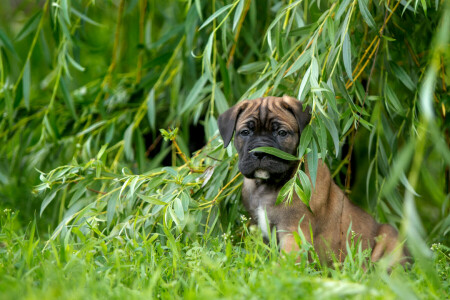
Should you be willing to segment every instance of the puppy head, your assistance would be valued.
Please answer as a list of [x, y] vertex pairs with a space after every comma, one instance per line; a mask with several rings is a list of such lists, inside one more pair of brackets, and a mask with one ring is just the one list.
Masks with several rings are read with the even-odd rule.
[[295, 161], [286, 161], [276, 157], [260, 152], [249, 152], [258, 147], [273, 147], [294, 155], [296, 154], [301, 132], [305, 126], [309, 123], [311, 117], [309, 106], [304, 112], [302, 103], [296, 99], [288, 96], [281, 97], [268, 97], [242, 101], [231, 108], [219, 116], [218, 121], [219, 130], [226, 147], [231, 140], [234, 132], [236, 132], [234, 142], [234, 144], [239, 154], [239, 169], [244, 176], [248, 178], [258, 178], [266, 180], [278, 181], [292, 175], [292, 170], [297, 165]]

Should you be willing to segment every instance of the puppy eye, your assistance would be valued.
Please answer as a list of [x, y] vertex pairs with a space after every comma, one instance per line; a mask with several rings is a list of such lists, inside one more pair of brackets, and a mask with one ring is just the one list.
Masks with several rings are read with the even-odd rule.
[[279, 130], [278, 133], [278, 135], [283, 136], [283, 137], [287, 135], [287, 131], [283, 130]]
[[246, 129], [244, 130], [243, 130], [239, 133], [243, 136], [248, 136], [250, 133], [250, 131]]

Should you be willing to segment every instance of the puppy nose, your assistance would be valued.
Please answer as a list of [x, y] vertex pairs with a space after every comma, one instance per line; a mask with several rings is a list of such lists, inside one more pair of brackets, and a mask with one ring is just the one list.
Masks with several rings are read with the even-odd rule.
[[267, 155], [266, 153], [257, 151], [253, 151], [255, 152], [251, 152], [253, 157], [259, 159], [261, 159]]

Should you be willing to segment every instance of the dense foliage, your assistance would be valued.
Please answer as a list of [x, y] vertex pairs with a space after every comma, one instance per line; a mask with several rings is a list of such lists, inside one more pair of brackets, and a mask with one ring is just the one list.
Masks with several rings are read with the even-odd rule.
[[[137, 296], [250, 295], [270, 296], [290, 285], [300, 286], [292, 294], [332, 296], [355, 295], [379, 297], [440, 296], [448, 291], [448, 279], [450, 212], [450, 152], [449, 148], [450, 76], [450, 1], [410, 0], [275, 1], [228, 0], [196, 1], [98, 0], [13, 0], [0, 3], [0, 193], [2, 214], [0, 240], [2, 290], [12, 287], [11, 298], [22, 293], [21, 286], [56, 297], [72, 281], [81, 281], [90, 295], [115, 286], [112, 296], [120, 297], [132, 289]], [[224, 149], [217, 130], [216, 117], [239, 100], [282, 94], [293, 95], [312, 107], [313, 117], [302, 141], [301, 158], [314, 167], [319, 157], [327, 160], [335, 180], [355, 202], [367, 209], [378, 221], [392, 223], [407, 240], [416, 262], [409, 273], [398, 267], [390, 276], [383, 271], [386, 266], [368, 273], [360, 271], [364, 255], [355, 246], [353, 255], [334, 269], [307, 263], [294, 267], [294, 258], [281, 259], [274, 244], [264, 245], [257, 233], [248, 233], [240, 198], [241, 177], [234, 148]], [[294, 181], [288, 188], [307, 198], [310, 188]], [[48, 287], [58, 281], [58, 275], [65, 278], [53, 289]], [[272, 282], [272, 274], [282, 274]], [[248, 290], [237, 288], [242, 283]]]

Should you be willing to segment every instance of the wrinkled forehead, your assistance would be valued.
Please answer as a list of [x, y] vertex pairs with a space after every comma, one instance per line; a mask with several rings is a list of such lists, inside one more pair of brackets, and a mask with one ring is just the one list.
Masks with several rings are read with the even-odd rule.
[[293, 113], [289, 111], [288, 107], [281, 98], [262, 98], [248, 101], [248, 104], [245, 110], [240, 115], [236, 123], [236, 129], [246, 126], [250, 123], [253, 122], [256, 128], [265, 128], [269, 129], [272, 128], [272, 124], [277, 123], [293, 131], [298, 131], [298, 125]]

